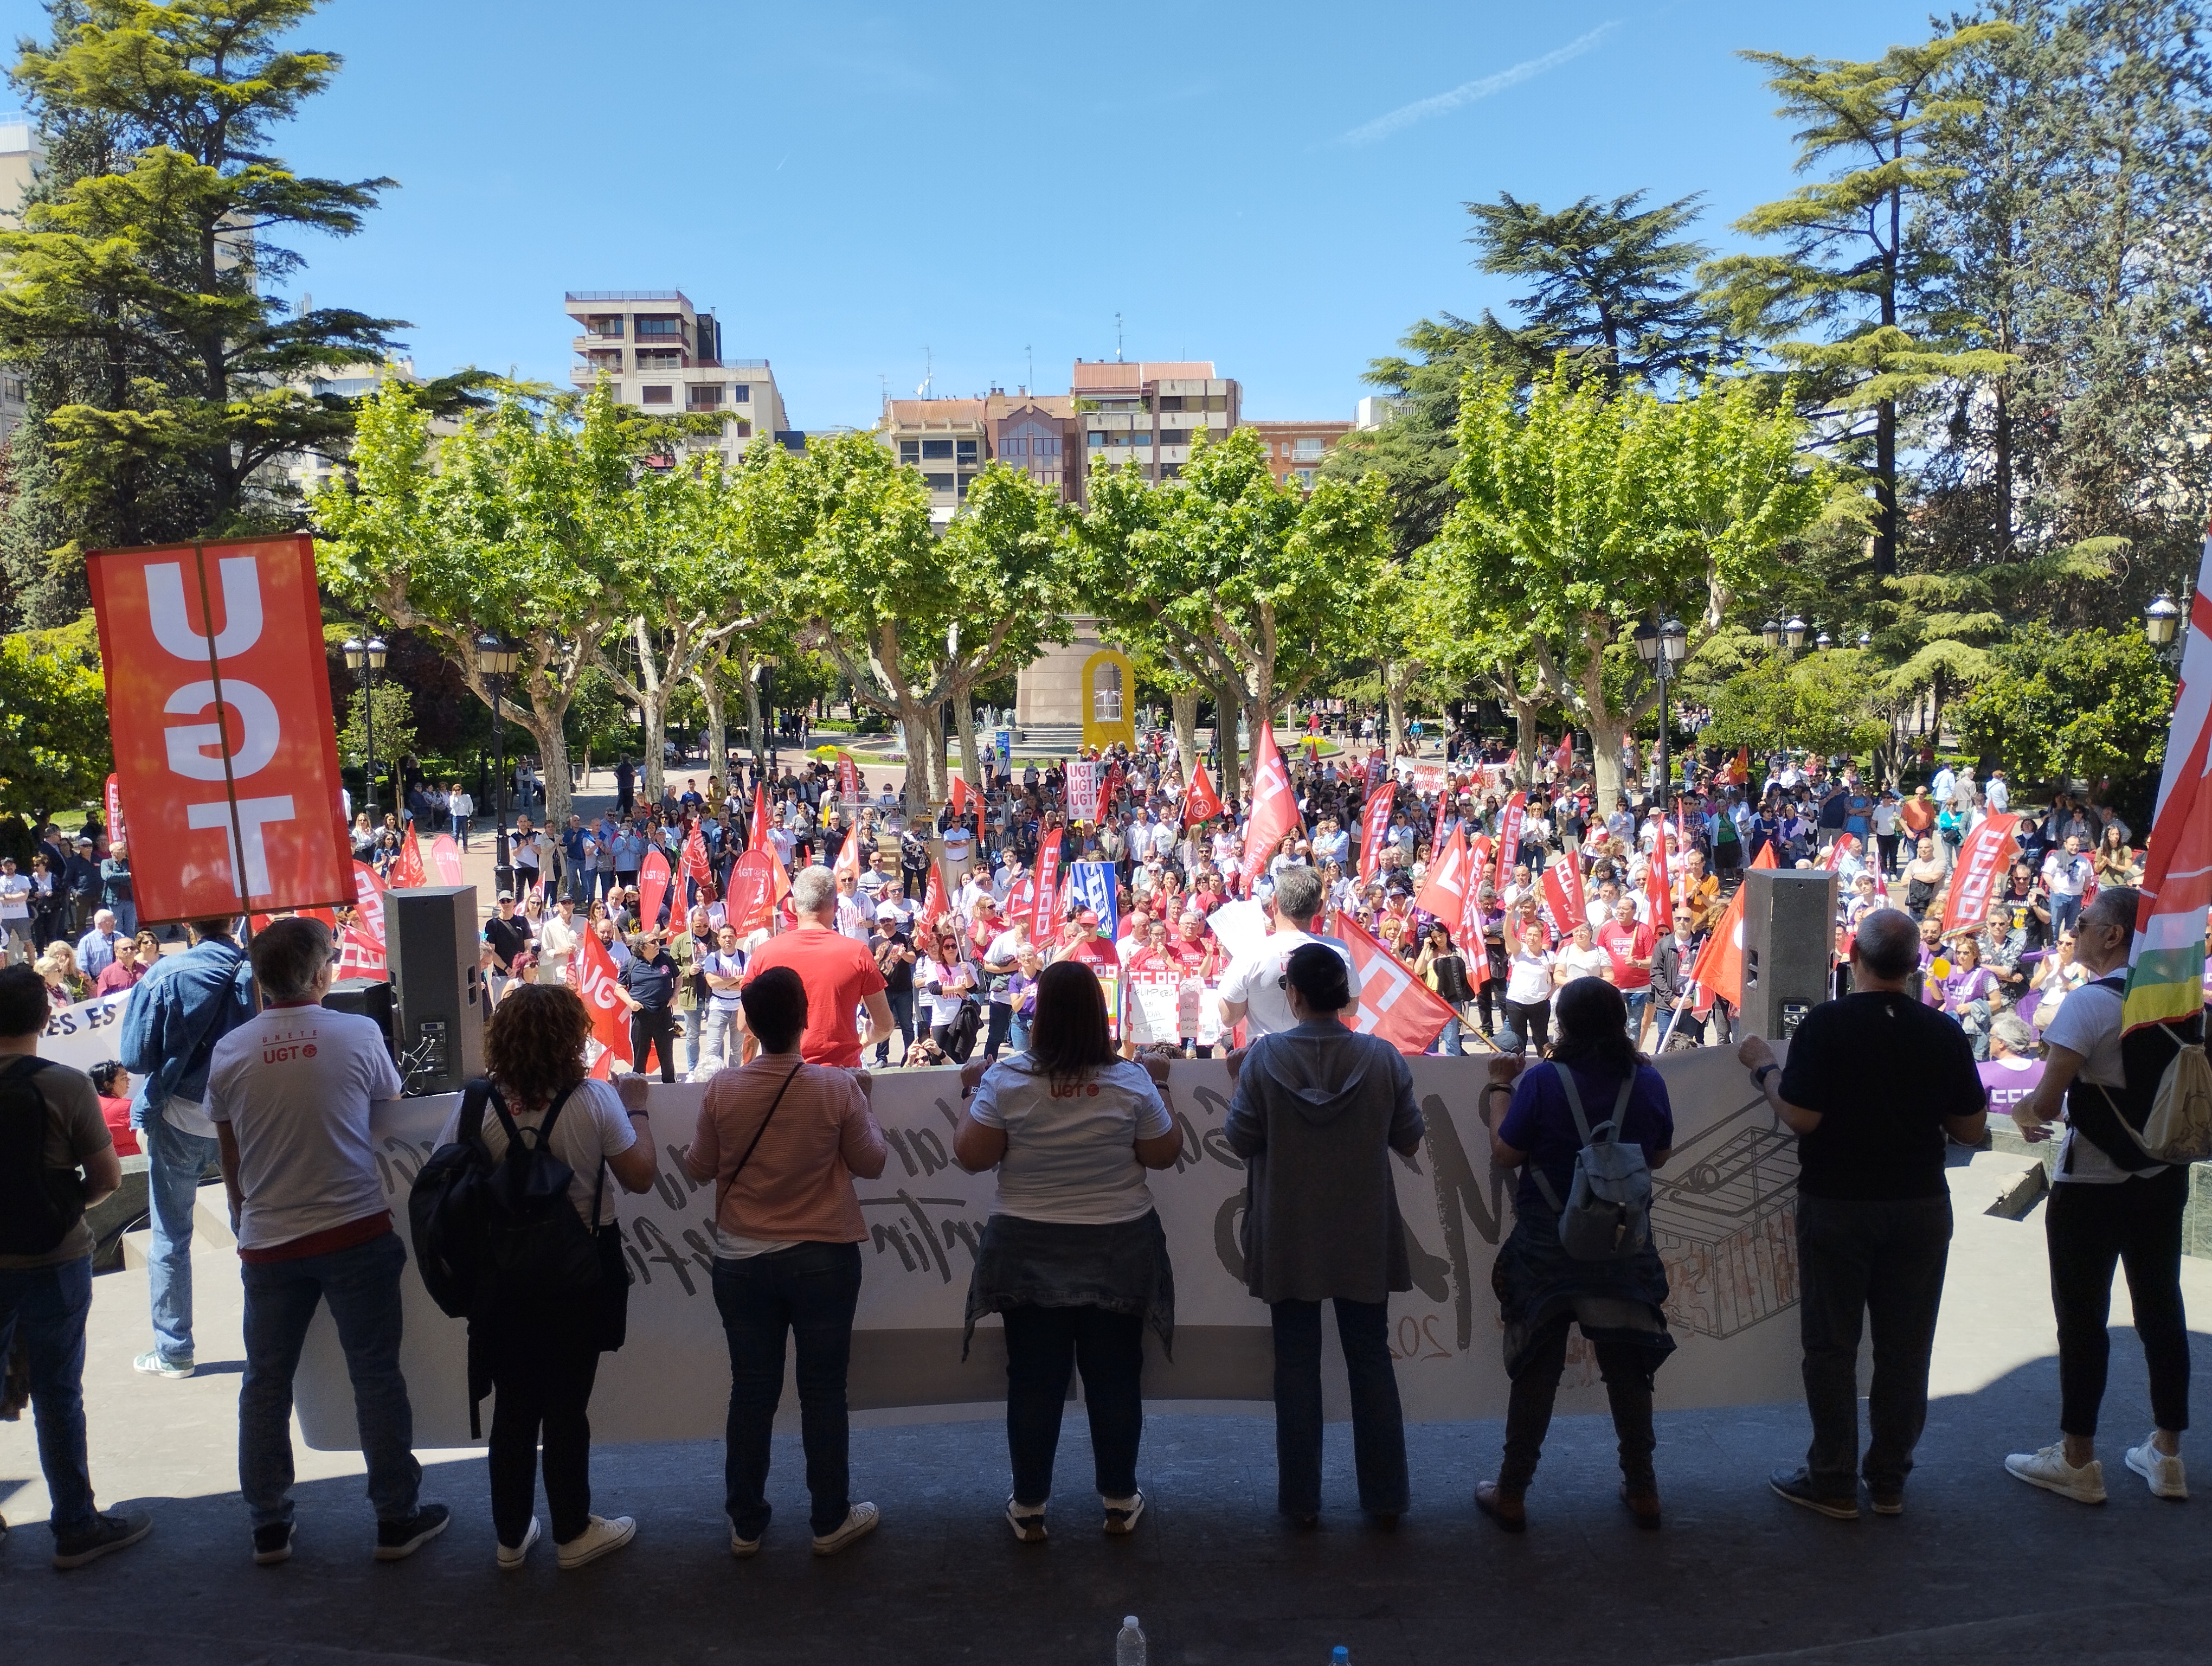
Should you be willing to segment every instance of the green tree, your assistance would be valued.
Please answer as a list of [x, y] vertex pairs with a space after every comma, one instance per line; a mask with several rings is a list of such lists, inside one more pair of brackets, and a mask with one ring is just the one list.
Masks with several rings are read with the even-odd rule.
[[1985, 758], [2001, 759], [2026, 781], [2058, 784], [2076, 777], [2094, 784], [2106, 777], [2122, 792], [2161, 769], [2173, 695], [2173, 676], [2138, 629], [2085, 629], [2063, 633], [2031, 623], [1991, 650], [1990, 669], [1954, 714], [1962, 737]]
[[1875, 500], [1872, 562], [1879, 575], [1897, 572], [1899, 545], [1899, 404], [1938, 383], [1990, 376], [2004, 368], [2004, 355], [1948, 340], [1934, 312], [1941, 260], [1909, 235], [1911, 215], [1952, 176], [1953, 166], [1929, 155], [1936, 134], [1976, 110], [1972, 97], [1945, 88], [1945, 72], [2007, 34], [2003, 24], [1963, 26], [1920, 46], [1892, 47], [1880, 60], [1855, 62], [1749, 52], [1742, 56], [1767, 70], [1784, 118], [1798, 123], [1798, 172], [1833, 166], [1835, 173], [1738, 219], [1735, 228], [1752, 237], [1780, 240], [1784, 252], [1730, 256], [1705, 268], [1741, 332], [1771, 343], [1777, 356], [1804, 374], [1820, 421], [1835, 423], [1840, 454], [1865, 472]]
[[1510, 303], [1524, 322], [1510, 326], [1485, 311], [1481, 335], [1494, 360], [1530, 380], [1547, 370], [1561, 353], [1588, 361], [1613, 382], [1664, 386], [1680, 377], [1698, 378], [1730, 362], [1738, 354], [1723, 310], [1687, 281], [1711, 252], [1682, 235], [1698, 216], [1698, 195], [1645, 210], [1641, 191], [1606, 202], [1586, 196], [1562, 211], [1549, 212], [1502, 192], [1496, 204], [1468, 203], [1464, 206], [1478, 224], [1468, 238], [1482, 250], [1476, 263], [1484, 271], [1535, 280], [1532, 290]]
[[566, 398], [539, 404], [510, 395], [434, 447], [425, 395], [399, 382], [387, 382], [363, 403], [349, 471], [314, 497], [322, 580], [334, 595], [436, 642], [471, 691], [489, 707], [493, 688], [477, 669], [476, 639], [488, 630], [516, 647], [519, 669], [502, 691], [501, 710], [535, 739], [554, 824], [565, 821], [571, 794], [566, 713], [603, 640], [632, 615], [620, 561], [632, 508], [632, 487], [650, 438], [599, 389], [580, 401]]
[[1469, 380], [1462, 401], [1455, 481], [1462, 498], [1426, 569], [1429, 587], [1448, 610], [1439, 625], [1491, 641], [1504, 663], [1531, 666], [1542, 691], [1565, 704], [1592, 738], [1601, 799], [1619, 793], [1622, 740], [1656, 702], [1656, 689], [1624, 655], [1635, 625], [1662, 612], [1685, 612], [1694, 641], [1718, 629], [1736, 592], [1771, 575], [1777, 549], [1801, 534], [1819, 515], [1824, 491], [1797, 458], [1800, 423], [1753, 382], [1707, 382], [1692, 399], [1670, 403], [1641, 389], [1618, 391], [1563, 362], [1522, 393], [1504, 370]]
[[[371, 738], [367, 716], [373, 712], [374, 752], [380, 780], [398, 778], [397, 761], [416, 751], [417, 741], [411, 692], [403, 684], [380, 676], [374, 685], [374, 700], [365, 702], [362, 690], [357, 686], [349, 696], [337, 739], [342, 758], [366, 765]], [[389, 807], [394, 802], [391, 793], [380, 795], [380, 804]]]
[[1890, 741], [1889, 724], [1874, 698], [1880, 678], [1867, 650], [1838, 648], [1783, 662], [1777, 654], [1763, 654], [1717, 687], [1708, 698], [1712, 719], [1699, 738], [1706, 744], [1732, 750], [1748, 746], [1756, 756], [1776, 747], [1853, 757], [1875, 754]]
[[47, 630], [20, 632], [0, 638], [0, 806], [29, 818], [100, 798], [112, 765], [105, 694], [94, 624], [88, 615], [70, 626]]

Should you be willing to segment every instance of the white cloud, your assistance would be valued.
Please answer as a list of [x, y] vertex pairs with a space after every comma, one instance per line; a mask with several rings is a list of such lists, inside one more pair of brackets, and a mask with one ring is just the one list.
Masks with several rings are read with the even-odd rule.
[[1340, 142], [1352, 145], [1370, 144], [1416, 123], [1448, 112], [1518, 85], [1587, 52], [1621, 26], [1617, 20], [1605, 23], [1554, 51], [1462, 84], [1442, 94], [1409, 103], [1342, 134]]

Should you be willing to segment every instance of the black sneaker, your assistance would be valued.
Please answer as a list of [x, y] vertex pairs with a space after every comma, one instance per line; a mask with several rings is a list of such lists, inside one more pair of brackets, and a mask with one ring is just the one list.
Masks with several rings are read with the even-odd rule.
[[449, 1508], [438, 1503], [419, 1506], [409, 1517], [393, 1521], [379, 1521], [374, 1559], [389, 1561], [404, 1559], [445, 1530], [450, 1522]]
[[257, 1528], [253, 1530], [253, 1560], [257, 1566], [270, 1566], [288, 1560], [292, 1553], [294, 1529], [290, 1522], [280, 1522]]
[[88, 1529], [65, 1536], [57, 1535], [52, 1566], [60, 1571], [76, 1568], [112, 1552], [136, 1544], [150, 1532], [153, 1523], [151, 1517], [143, 1510], [99, 1513]]
[[1859, 1516], [1856, 1487], [1850, 1493], [1832, 1496], [1818, 1493], [1813, 1489], [1809, 1470], [1802, 1466], [1795, 1469], [1776, 1469], [1770, 1476], [1770, 1488], [1780, 1498], [1836, 1520], [1857, 1520]]

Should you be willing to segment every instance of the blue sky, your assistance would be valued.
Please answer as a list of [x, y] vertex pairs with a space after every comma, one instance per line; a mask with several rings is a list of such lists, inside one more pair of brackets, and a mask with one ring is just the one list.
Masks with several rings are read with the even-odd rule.
[[[1073, 358], [1113, 356], [1118, 312], [1127, 357], [1207, 357], [1243, 383], [1248, 416], [1349, 417], [1365, 365], [1422, 313], [1502, 307], [1508, 288], [1470, 268], [1462, 202], [1506, 192], [1554, 207], [1583, 195], [1708, 193], [1707, 241], [1728, 245], [1729, 219], [1791, 186], [1790, 135], [1740, 47], [1859, 58], [1927, 35], [1927, 5], [1869, 0], [1847, 7], [1791, 0], [1564, 0], [1542, 7], [1420, 3], [939, 7], [661, 3], [637, 10], [563, 0], [332, 0], [299, 39], [345, 54], [339, 81], [276, 142], [299, 169], [401, 181], [358, 238], [303, 243], [314, 300], [404, 319], [418, 369], [436, 374], [468, 362], [566, 382], [565, 289], [677, 286], [722, 316], [726, 354], [768, 357], [799, 427], [874, 422], [882, 386], [911, 394], [930, 352], [939, 394], [1024, 384], [1064, 392]], [[13, 34], [40, 25], [36, 6], [0, 0]]]

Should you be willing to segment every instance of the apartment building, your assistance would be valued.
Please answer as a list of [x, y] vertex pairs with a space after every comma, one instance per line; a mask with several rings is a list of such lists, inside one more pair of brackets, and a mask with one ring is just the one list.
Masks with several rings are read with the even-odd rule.
[[719, 414], [725, 417], [719, 435], [692, 441], [692, 449], [720, 449], [726, 458], [742, 450], [755, 435], [786, 433], [791, 428], [768, 359], [725, 357], [720, 322], [712, 310], [700, 311], [680, 289], [635, 289], [567, 291], [564, 308], [574, 325], [573, 379], [578, 388], [589, 389], [604, 376], [617, 399], [649, 412]]
[[984, 463], [997, 459], [1023, 469], [1038, 483], [1053, 489], [1066, 501], [1077, 501], [1079, 452], [1073, 396], [1036, 395], [994, 388], [983, 395], [967, 398], [938, 398], [886, 400], [878, 436], [902, 464], [920, 470], [930, 490], [932, 520], [940, 526], [952, 519]]
[[1351, 422], [1309, 421], [1254, 422], [1244, 425], [1255, 432], [1266, 446], [1270, 471], [1277, 484], [1310, 489], [1328, 452], [1356, 425]]
[[1073, 501], [1082, 502], [1081, 480], [1093, 458], [1103, 457], [1113, 466], [1135, 461], [1152, 480], [1172, 479], [1188, 459], [1193, 434], [1202, 431], [1218, 441], [1241, 423], [1241, 386], [1235, 380], [1218, 378], [1212, 362], [1077, 361], [1072, 369], [1071, 391], [1082, 448]]

